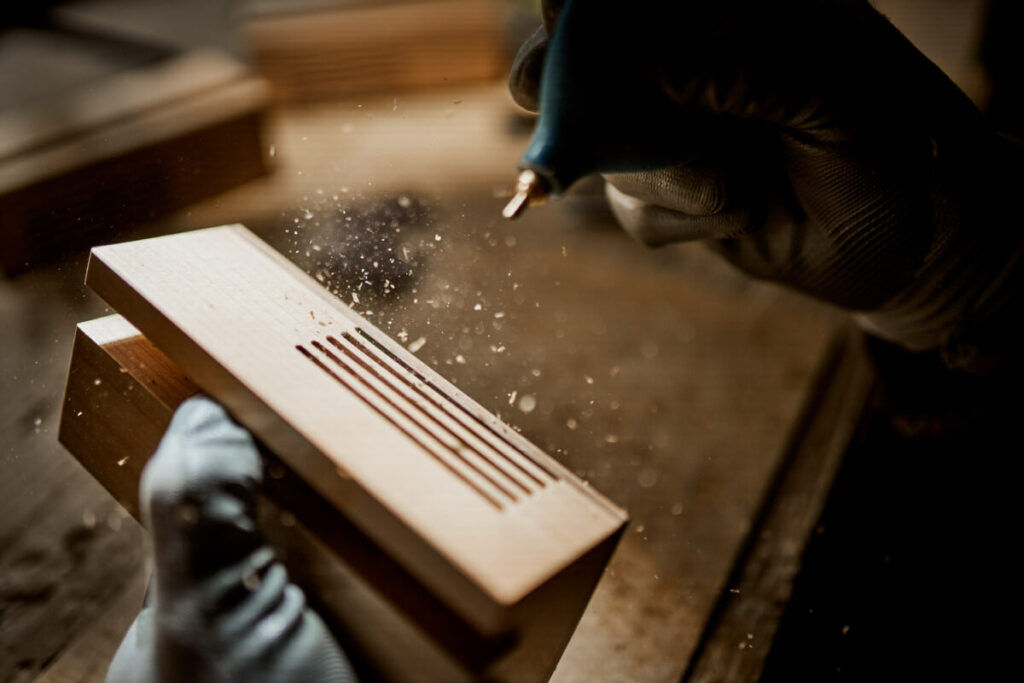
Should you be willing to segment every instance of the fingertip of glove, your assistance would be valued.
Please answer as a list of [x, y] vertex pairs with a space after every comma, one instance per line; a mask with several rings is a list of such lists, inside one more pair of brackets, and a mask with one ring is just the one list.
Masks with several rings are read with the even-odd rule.
[[204, 394], [197, 394], [187, 399], [176, 408], [172, 419], [171, 426], [179, 430], [193, 432], [202, 430], [223, 420], [230, 420], [228, 413], [217, 401]]
[[227, 481], [236, 481], [245, 485], [260, 481], [262, 469], [261, 460], [253, 438], [247, 430], [235, 423], [221, 405], [209, 397], [201, 395], [190, 398], [178, 407], [156, 452], [145, 467], [140, 484], [140, 500], [145, 501], [161, 500], [169, 504], [174, 504], [210, 487], [216, 487]]
[[249, 432], [235, 422], [221, 404], [209, 397], [201, 394], [190, 398], [180, 405], [174, 414], [167, 433], [186, 440], [190, 448], [199, 448], [209, 445], [220, 447], [228, 444], [235, 445], [254, 445]]

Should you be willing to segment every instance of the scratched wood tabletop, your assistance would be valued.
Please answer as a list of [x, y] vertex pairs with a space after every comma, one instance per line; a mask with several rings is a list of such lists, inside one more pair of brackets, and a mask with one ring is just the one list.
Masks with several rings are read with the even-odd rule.
[[[516, 130], [514, 110], [498, 85], [408, 98], [387, 98], [282, 112], [266, 137], [278, 167], [272, 176], [221, 196], [130, 236], [243, 221], [479, 402], [502, 416], [631, 513], [633, 521], [554, 677], [559, 681], [665, 681], [680, 674], [744, 536], [824, 349], [833, 321], [822, 309], [773, 287], [747, 281], [697, 246], [655, 251], [638, 246], [616, 228], [597, 195], [575, 197], [530, 212], [520, 223], [502, 223], [500, 187], [509, 185], [525, 138]], [[15, 475], [4, 482], [4, 575], [3, 591], [3, 677], [29, 681], [82, 631], [104, 641], [89, 650], [116, 645], [107, 630], [88, 629], [143, 563], [143, 534], [55, 442], [55, 418], [75, 322], [103, 313], [103, 306], [82, 287], [83, 261], [79, 258], [1, 284], [4, 317], [3, 468]], [[53, 632], [55, 605], [74, 615]], [[109, 619], [130, 619], [131, 603]], [[66, 568], [54, 559], [69, 553]]]

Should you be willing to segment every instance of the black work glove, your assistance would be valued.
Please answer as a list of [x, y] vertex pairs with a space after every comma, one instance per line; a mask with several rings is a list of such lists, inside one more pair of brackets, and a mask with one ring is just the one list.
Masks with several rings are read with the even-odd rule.
[[158, 449], [144, 469], [140, 489], [140, 502], [145, 522], [152, 534], [155, 564], [155, 590], [121, 644], [108, 673], [107, 683], [235, 683], [354, 683], [356, 679], [345, 656], [319, 617], [306, 606], [304, 594], [293, 584], [258, 531], [255, 520], [256, 493], [262, 479], [262, 462], [250, 434], [232, 421], [218, 403], [200, 395], [180, 405]]
[[[989, 129], [970, 100], [864, 0], [720, 0], [677, 2], [642, 0], [629, 4], [584, 0], [614, 18], [600, 58], [613, 65], [636, 61], [647, 84], [670, 98], [679, 115], [671, 146], [684, 139], [677, 165], [652, 172], [605, 175], [612, 210], [630, 235], [651, 245], [705, 238], [726, 259], [753, 276], [772, 280], [855, 312], [866, 329], [913, 350], [940, 349], [949, 363], [981, 371], [1015, 353], [1021, 337], [1006, 338], [1020, 304], [1023, 233], [1015, 205], [1024, 172], [1020, 147]], [[545, 24], [520, 50], [510, 76], [511, 93], [522, 106], [536, 110], [548, 30], [557, 23], [561, 2], [543, 2]], [[615, 104], [618, 82], [613, 78], [595, 85]]]

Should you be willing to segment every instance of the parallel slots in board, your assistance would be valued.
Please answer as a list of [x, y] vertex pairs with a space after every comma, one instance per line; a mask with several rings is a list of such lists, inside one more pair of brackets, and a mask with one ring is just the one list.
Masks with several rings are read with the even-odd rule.
[[351, 340], [369, 354], [401, 380], [413, 388], [430, 401], [450, 414], [500, 452], [505, 459], [532, 479], [545, 486], [549, 483], [559, 481], [561, 477], [508, 441], [490, 425], [485, 422], [450, 397], [429, 380], [360, 328], [356, 327], [357, 338], [347, 332], [342, 335]]
[[[492, 430], [479, 422], [449, 398], [430, 385], [417, 380], [401, 367], [388, 362], [388, 358], [375, 353], [360, 340], [347, 331], [341, 335], [345, 341], [355, 347], [368, 358], [373, 367], [386, 371], [387, 380], [402, 388], [421, 407], [444, 420], [454, 435], [466, 442], [527, 493], [532, 493], [548, 485], [552, 480], [546, 473]], [[328, 341], [337, 346], [342, 343], [329, 335]]]
[[336, 339], [334, 343], [342, 355], [337, 355], [317, 341], [313, 341], [312, 345], [338, 367], [357, 377], [362, 384], [376, 395], [398, 410], [407, 418], [479, 476], [513, 502], [521, 499], [508, 484], [508, 480], [502, 480], [502, 473], [449, 431], [432, 416], [427, 414], [407, 396], [381, 380], [380, 375], [363, 363], [348, 349], [337, 344]]
[[343, 334], [344, 343], [333, 336], [328, 336], [327, 341], [338, 350], [350, 358], [375, 377], [400, 394], [419, 411], [421, 425], [437, 435], [451, 447], [475, 463], [476, 469], [483, 470], [488, 478], [495, 477], [509, 484], [526, 495], [532, 494], [538, 487], [539, 482], [532, 481], [513, 468], [479, 438], [456, 420], [441, 407], [430, 401], [419, 392], [406, 379], [389, 372], [387, 367], [379, 364], [373, 356], [367, 356], [364, 351], [350, 335]]
[[559, 476], [514, 445], [494, 427], [449, 397], [440, 389], [362, 329], [357, 327], [337, 336], [327, 335], [325, 341], [313, 340], [307, 345], [297, 345], [296, 349], [323, 371], [364, 400], [380, 415], [420, 446], [425, 452], [497, 509], [504, 510], [508, 505], [517, 503], [560, 480]]
[[377, 397], [368, 394], [371, 390], [356, 378], [344, 372], [340, 373], [332, 369], [324, 360], [301, 344], [295, 348], [321, 370], [354, 393], [360, 396], [384, 418], [416, 443], [428, 454], [457, 478], [472, 489], [491, 505], [500, 511], [504, 509], [508, 500], [495, 492], [494, 487], [489, 485], [471, 470], [454, 458], [449, 450], [445, 448], [395, 407]]

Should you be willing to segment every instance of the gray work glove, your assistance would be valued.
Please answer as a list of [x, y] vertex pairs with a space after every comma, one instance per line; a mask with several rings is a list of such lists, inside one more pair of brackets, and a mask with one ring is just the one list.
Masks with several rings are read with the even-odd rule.
[[[607, 175], [607, 195], [616, 216], [630, 234], [648, 245], [702, 239], [740, 269], [853, 311], [866, 329], [912, 350], [941, 350], [948, 364], [982, 372], [1017, 354], [1021, 340], [1013, 318], [1021, 308], [1023, 231], [1017, 205], [1024, 172], [1020, 147], [991, 130], [968, 98], [864, 0], [719, 0], [676, 2], [641, 0], [628, 5], [591, 0], [595, 12], [605, 6], [614, 20], [605, 53], [617, 60], [642, 60], [648, 85], [671, 99], [679, 114], [671, 144], [690, 140], [676, 166], [646, 173]], [[544, 0], [544, 26], [520, 50], [508, 81], [516, 101], [536, 111], [548, 31], [556, 23], [561, 2]], [[609, 101], [616, 101], [616, 81], [596, 82]]]
[[261, 536], [255, 522], [256, 493], [262, 479], [262, 462], [250, 434], [232, 421], [218, 403], [200, 395], [180, 405], [158, 449], [145, 468], [139, 491], [144, 520], [152, 534], [155, 564], [154, 584], [146, 605], [124, 639], [108, 672], [107, 683], [262, 683], [353, 683], [356, 679], [345, 656], [319, 617], [307, 607], [302, 590], [290, 583], [285, 570]]

